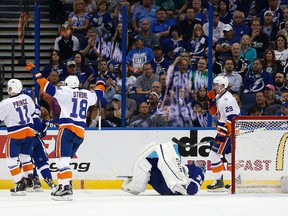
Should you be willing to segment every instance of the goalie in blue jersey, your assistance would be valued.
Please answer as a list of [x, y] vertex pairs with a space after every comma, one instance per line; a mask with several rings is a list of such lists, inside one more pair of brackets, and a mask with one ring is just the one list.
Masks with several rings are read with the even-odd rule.
[[[205, 163], [195, 162], [190, 165], [181, 164], [180, 158], [177, 154], [172, 143], [157, 144], [153, 142], [143, 148], [134, 165], [133, 170], [133, 176], [127, 178], [122, 185], [122, 190], [135, 195], [145, 191], [148, 183], [161, 195], [195, 195], [199, 191], [200, 187], [204, 180], [205, 168]], [[157, 152], [158, 158], [147, 158], [153, 152]]]

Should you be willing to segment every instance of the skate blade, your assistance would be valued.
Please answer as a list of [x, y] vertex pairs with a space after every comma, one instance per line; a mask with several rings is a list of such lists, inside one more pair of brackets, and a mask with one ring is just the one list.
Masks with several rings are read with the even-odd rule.
[[52, 196], [51, 199], [57, 201], [72, 201], [73, 200], [72, 195], [67, 195], [65, 196]]
[[227, 192], [227, 188], [226, 190], [223, 186], [223, 188], [211, 189], [207, 189], [208, 192], [216, 193], [220, 193]]
[[41, 188], [34, 188], [34, 190], [33, 188], [34, 192], [43, 192], [45, 191]]
[[20, 191], [16, 192], [11, 192], [11, 196], [26, 196], [27, 195], [25, 191]]
[[34, 192], [34, 189], [31, 187], [27, 187], [26, 190], [26, 192], [30, 193]]
[[130, 176], [120, 175], [118, 176], [117, 177], [117, 178], [122, 179], [132, 179], [133, 176]]

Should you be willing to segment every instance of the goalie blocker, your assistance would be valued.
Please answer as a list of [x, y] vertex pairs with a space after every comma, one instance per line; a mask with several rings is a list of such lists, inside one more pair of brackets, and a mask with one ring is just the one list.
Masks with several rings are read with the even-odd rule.
[[[164, 195], [193, 195], [197, 193], [204, 179], [205, 170], [204, 163], [201, 167], [196, 163], [189, 165], [185, 165], [181, 164], [180, 159], [175, 150], [173, 145], [170, 142], [162, 144], [157, 144], [154, 142], [144, 147], [138, 156], [133, 168], [133, 176], [125, 180], [122, 186], [122, 190], [135, 195], [145, 191], [147, 184], [150, 184], [159, 194]], [[159, 158], [147, 158], [154, 150], [157, 154]]]

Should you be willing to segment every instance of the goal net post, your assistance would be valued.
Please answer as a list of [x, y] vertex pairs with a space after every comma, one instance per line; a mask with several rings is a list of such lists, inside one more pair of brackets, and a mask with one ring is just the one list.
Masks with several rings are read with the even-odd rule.
[[231, 136], [232, 146], [232, 163], [231, 192], [234, 193], [274, 193], [281, 192], [280, 183], [281, 176], [288, 176], [288, 146], [286, 146], [288, 138], [288, 117], [276, 116], [237, 116], [232, 121], [232, 132]]

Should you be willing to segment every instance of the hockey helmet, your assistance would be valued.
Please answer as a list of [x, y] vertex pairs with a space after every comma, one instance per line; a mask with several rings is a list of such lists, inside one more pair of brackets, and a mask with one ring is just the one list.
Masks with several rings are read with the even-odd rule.
[[223, 76], [217, 76], [215, 79], [214, 77], [213, 84], [215, 83], [216, 85], [216, 82], [219, 86], [224, 85], [225, 90], [228, 86], [229, 82], [227, 77]]
[[79, 86], [79, 80], [77, 76], [75, 75], [71, 75], [67, 77], [64, 82], [65, 84], [65, 86], [67, 86], [71, 88], [78, 88]]
[[8, 94], [19, 94], [22, 90], [23, 86], [21, 81], [17, 79], [10, 79], [7, 84], [7, 90]]

